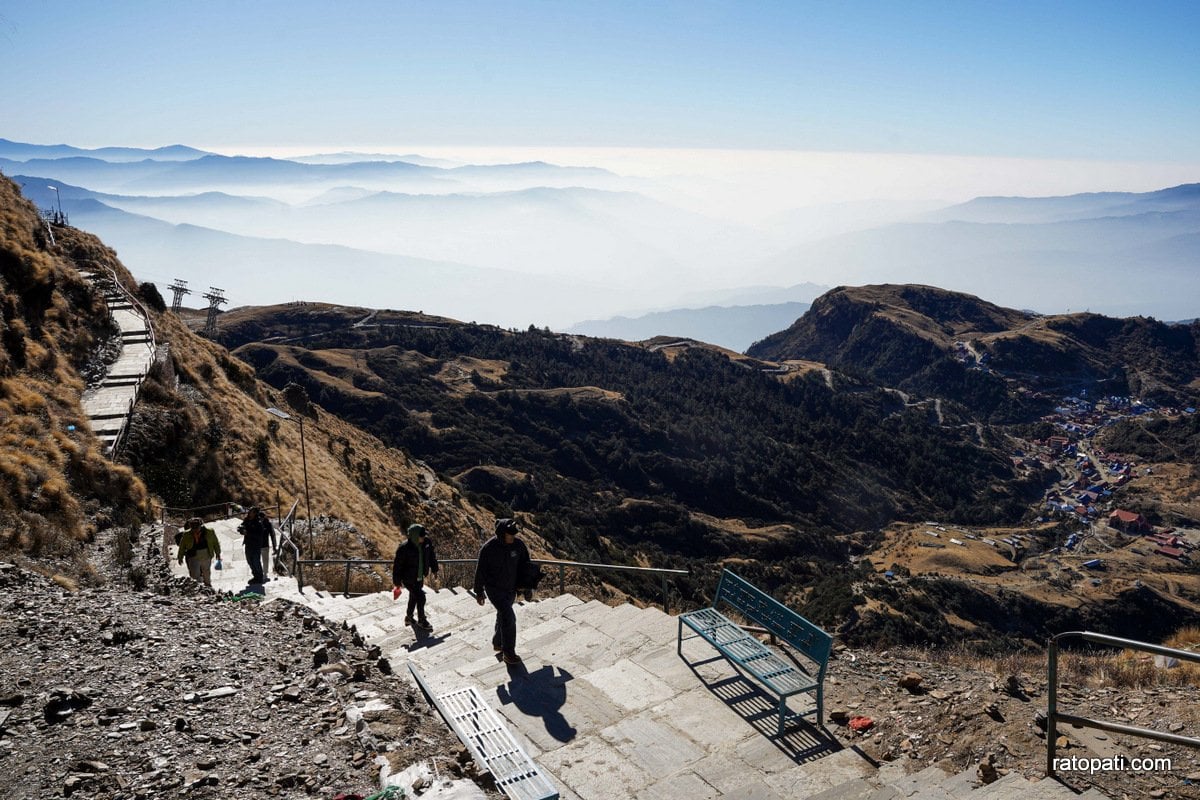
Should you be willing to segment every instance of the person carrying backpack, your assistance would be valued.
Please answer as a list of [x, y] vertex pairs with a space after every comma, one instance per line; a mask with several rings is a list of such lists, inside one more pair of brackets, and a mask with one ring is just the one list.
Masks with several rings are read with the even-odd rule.
[[517, 520], [503, 517], [495, 522], [495, 535], [484, 544], [480, 550], [474, 579], [474, 591], [478, 605], [483, 605], [487, 598], [496, 609], [496, 619], [492, 641], [493, 647], [506, 664], [513, 665], [523, 663], [515, 650], [517, 632], [515, 612], [513, 608], [519, 588], [530, 588], [522, 585], [522, 579], [529, 575], [530, 556], [526, 544], [515, 537], [520, 529]]
[[213, 559], [217, 560], [219, 568], [221, 553], [220, 544], [214, 529], [202, 525], [202, 520], [197, 516], [188, 520], [178, 542], [177, 563], [182, 563], [186, 560], [189, 574], [193, 579], [201, 582], [205, 585], [211, 587], [211, 568]]

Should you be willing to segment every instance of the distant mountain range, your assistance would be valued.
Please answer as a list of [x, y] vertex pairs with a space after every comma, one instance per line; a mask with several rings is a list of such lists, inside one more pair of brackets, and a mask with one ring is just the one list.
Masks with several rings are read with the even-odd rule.
[[636, 341], [646, 340], [658, 336], [674, 336], [711, 343], [740, 353], [764, 336], [789, 326], [809, 309], [808, 303], [789, 302], [769, 305], [712, 306], [696, 309], [679, 309], [652, 313], [632, 318], [619, 316], [606, 320], [583, 321], [568, 328], [566, 332], [591, 336]]
[[174, 145], [151, 149], [120, 147], [108, 147], [92, 149], [85, 149], [63, 144], [53, 145], [27, 144], [0, 138], [0, 158], [21, 161], [41, 159], [60, 159], [78, 157], [92, 158], [112, 162], [138, 161], [147, 159], [161, 161], [179, 161], [196, 159], [211, 154], [204, 151], [181, 145]]
[[[333, 153], [286, 159], [218, 155], [187, 147], [86, 149], [0, 140], [0, 170], [22, 182], [24, 193], [44, 208], [57, 208], [119, 249], [134, 274], [220, 284], [233, 303], [260, 303], [322, 293], [356, 304], [398, 307], [418, 305], [447, 316], [513, 326], [533, 324], [628, 339], [671, 334], [741, 349], [774, 331], [804, 304], [831, 285], [922, 283], [989, 297], [1004, 305], [1047, 313], [1090, 310], [1114, 316], [1148, 315], [1169, 320], [1196, 318], [1200, 285], [1200, 184], [1143, 193], [1099, 193], [1050, 198], [984, 197], [942, 209], [904, 209], [893, 201], [846, 203], [782, 213], [756, 227], [699, 213], [663, 184], [588, 166], [563, 166], [538, 161], [495, 165], [463, 164], [415, 155]], [[808, 297], [782, 296], [778, 287], [818, 286]]]
[[801, 276], [829, 283], [922, 283], [991, 297], [1001, 304], [1047, 312], [1091, 310], [1115, 316], [1149, 315], [1168, 320], [1196, 317], [1196, 299], [1200, 293], [1200, 185], [1191, 184], [1149, 193], [1105, 193], [1056, 198], [983, 198], [921, 216], [920, 221], [893, 224], [801, 245], [767, 260], [751, 273], [765, 282], [781, 282]]

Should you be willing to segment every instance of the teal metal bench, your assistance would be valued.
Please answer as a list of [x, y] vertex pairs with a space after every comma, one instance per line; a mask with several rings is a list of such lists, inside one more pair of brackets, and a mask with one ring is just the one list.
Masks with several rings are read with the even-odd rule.
[[[782, 736], [787, 723], [791, 720], [815, 713], [818, 726], [823, 727], [823, 682], [832, 647], [832, 637], [827, 633], [789, 608], [730, 571], [723, 570], [712, 606], [680, 615], [677, 651], [681, 658], [685, 625], [699, 636], [708, 642], [740, 671], [752, 677], [778, 698], [779, 723], [778, 732]], [[794, 648], [812, 667], [782, 654], [761, 641], [717, 609], [725, 606], [732, 608], [740, 615]], [[814, 693], [817, 708], [801, 713], [791, 713], [786, 702], [790, 696], [804, 693]]]

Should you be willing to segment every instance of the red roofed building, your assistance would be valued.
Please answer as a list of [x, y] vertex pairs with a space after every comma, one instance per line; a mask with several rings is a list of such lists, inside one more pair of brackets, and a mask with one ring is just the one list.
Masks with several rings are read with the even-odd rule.
[[1108, 519], [1109, 526], [1124, 531], [1132, 531], [1139, 532], [1149, 530], [1151, 526], [1145, 518], [1140, 514], [1133, 512], [1119, 509], [1112, 512]]

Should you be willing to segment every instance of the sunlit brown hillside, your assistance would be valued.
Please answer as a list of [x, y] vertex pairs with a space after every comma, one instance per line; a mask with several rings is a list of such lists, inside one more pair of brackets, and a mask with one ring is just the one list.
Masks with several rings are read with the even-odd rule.
[[47, 231], [34, 208], [7, 178], [0, 178], [0, 351], [0, 546], [52, 557], [70, 557], [75, 544], [118, 515], [143, 513], [148, 510], [146, 489], [128, 468], [105, 461], [96, 439], [90, 435], [79, 401], [85, 385], [81, 372], [110, 333], [103, 298], [81, 278], [68, 254], [103, 259], [107, 254], [99, 247], [50, 247]]
[[[67, 554], [75, 543], [117, 519], [158, 516], [162, 507], [190, 508], [228, 502], [288, 507], [299, 499], [301, 517], [305, 516], [303, 465], [298, 425], [267, 415], [265, 408], [276, 405], [296, 417], [304, 414], [309, 497], [313, 515], [336, 518], [357, 528], [364, 538], [342, 537], [339, 546], [356, 552], [391, 554], [400, 526], [419, 520], [436, 532], [445, 555], [473, 555], [493, 518], [466, 501], [423, 464], [319, 408], [301, 393], [276, 391], [258, 381], [253, 370], [219, 345], [199, 336], [163, 306], [159, 293], [151, 284], [139, 287], [111, 250], [93, 236], [67, 226], [47, 226], [10, 180], [0, 178], [0, 339], [0, 547], [39, 556], [49, 548]], [[113, 334], [104, 299], [79, 273], [79, 268], [110, 267], [130, 291], [141, 294], [149, 307], [160, 355], [141, 391], [124, 446], [115, 465], [103, 456], [79, 403], [89, 375], [94, 381], [112, 358]]]

